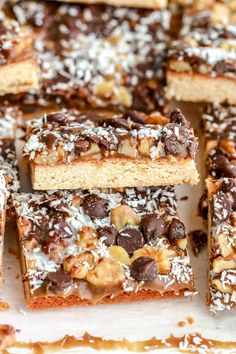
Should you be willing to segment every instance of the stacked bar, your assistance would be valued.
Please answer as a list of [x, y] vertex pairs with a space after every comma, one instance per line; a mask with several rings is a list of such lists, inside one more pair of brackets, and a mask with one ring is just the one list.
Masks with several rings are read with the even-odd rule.
[[236, 178], [236, 112], [236, 107], [232, 106], [215, 104], [206, 107], [203, 117], [203, 126], [205, 134], [206, 144], [206, 163], [207, 173], [209, 177], [207, 180], [208, 202], [209, 248], [209, 287], [208, 298], [211, 308], [214, 312], [229, 309], [236, 305], [236, 264], [235, 260], [236, 248], [235, 242], [236, 234], [235, 224]]
[[150, 188], [126, 188], [122, 190], [103, 190], [95, 189], [90, 192], [83, 190], [72, 192], [66, 191], [35, 194], [22, 194], [17, 196], [15, 204], [18, 217], [19, 238], [22, 249], [22, 263], [25, 276], [24, 285], [28, 306], [33, 309], [102, 303], [109, 303], [191, 295], [194, 291], [193, 275], [186, 247], [187, 240], [185, 227], [177, 216], [175, 192], [173, 187], [154, 187]]
[[[181, 160], [190, 157], [192, 162], [190, 174], [196, 178], [191, 183], [197, 183], [198, 177], [194, 163], [197, 146], [197, 141], [192, 132], [186, 119], [179, 110], [172, 112], [170, 119], [156, 114], [146, 115], [134, 111], [124, 115], [85, 114], [73, 110], [50, 114], [30, 123], [27, 130], [27, 139], [24, 149], [25, 158], [30, 160], [32, 174], [33, 188], [39, 188], [53, 190], [36, 194], [23, 194], [15, 195], [15, 204], [21, 249], [26, 299], [29, 307], [34, 309], [149, 299], [192, 295], [195, 291], [192, 270], [186, 247], [187, 243], [187, 233], [183, 223], [178, 218], [174, 187], [166, 186], [176, 181], [174, 174], [163, 182], [163, 187], [158, 186], [160, 179], [156, 173], [163, 175], [158, 169], [158, 164], [152, 167], [152, 172], [148, 171], [148, 177], [142, 170], [129, 173], [128, 180], [126, 161], [130, 163], [133, 169], [140, 159], [146, 159], [142, 167], [152, 165], [152, 158], [148, 155], [166, 158], [167, 148], [171, 149], [170, 168], [172, 163], [180, 166], [184, 176], [185, 164], [181, 164]], [[49, 167], [53, 167], [53, 174], [37, 178], [37, 161], [42, 167], [40, 174]], [[73, 170], [73, 162], [83, 161], [77, 171], [84, 171], [78, 185], [77, 175]], [[57, 170], [61, 162], [67, 174], [68, 181]], [[106, 174], [103, 165], [111, 159], [113, 167]], [[55, 191], [55, 188], [72, 188], [76, 190]], [[96, 167], [92, 174], [89, 170], [91, 165]], [[114, 169], [116, 177], [108, 178]], [[64, 184], [70, 180], [74, 183], [69, 186]], [[183, 183], [185, 179], [181, 177], [177, 183]], [[122, 165], [119, 161], [124, 156]], [[148, 187], [152, 184], [158, 187]], [[139, 186], [145, 182], [146, 186]]]
[[34, 89], [38, 89], [38, 77], [36, 59], [33, 47], [33, 36], [29, 28], [19, 26], [18, 22], [11, 19], [6, 18], [3, 12], [0, 10], [0, 95], [22, 93]]
[[30, 162], [33, 188], [39, 190], [89, 188], [99, 187], [103, 188], [134, 187], [156, 185], [166, 185], [186, 183], [196, 184], [199, 180], [194, 159], [196, 154], [198, 143], [192, 131], [189, 127], [189, 123], [179, 111], [174, 111], [169, 119], [158, 114], [147, 115], [133, 111], [124, 115], [111, 114], [107, 117], [101, 114], [60, 113], [45, 115], [39, 120], [31, 121], [28, 127], [27, 134], [28, 138], [23, 152]]
[[3, 251], [4, 235], [5, 227], [6, 209], [6, 190], [7, 192], [6, 185], [6, 179], [3, 173], [0, 172], [0, 285], [2, 284], [3, 278]]
[[156, 110], [162, 111], [165, 107], [165, 102], [162, 92], [162, 88], [164, 81], [163, 63], [169, 38], [168, 33], [170, 25], [170, 14], [168, 10], [155, 10], [115, 7], [103, 5], [77, 5], [32, 1], [18, 3], [12, 8], [19, 22], [30, 26], [37, 36], [35, 44], [41, 73], [41, 90], [39, 94], [33, 96], [27, 95], [23, 101], [27, 105], [53, 106], [54, 104], [81, 108], [91, 107], [129, 109], [150, 112]]
[[224, 3], [216, 2], [208, 9], [187, 11], [183, 20], [183, 25], [179, 39], [171, 43], [167, 56], [168, 62], [167, 81], [166, 94], [168, 98], [175, 98], [179, 100], [195, 102], [200, 102], [204, 101], [218, 103], [226, 101], [232, 103], [236, 103], [236, 77], [235, 30], [235, 10], [231, 9], [229, 3]]

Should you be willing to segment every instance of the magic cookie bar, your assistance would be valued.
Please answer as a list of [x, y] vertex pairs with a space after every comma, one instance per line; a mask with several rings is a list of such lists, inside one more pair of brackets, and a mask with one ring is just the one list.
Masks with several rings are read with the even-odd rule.
[[95, 4], [106, 4], [119, 7], [123, 6], [134, 7], [161, 9], [167, 7], [167, 0], [117, 0], [66, 0], [66, 2], [78, 3]]
[[197, 149], [198, 143], [186, 119], [178, 109], [171, 113], [170, 119], [163, 117], [158, 114], [147, 115], [133, 111], [124, 115], [111, 115], [107, 118], [103, 115], [64, 112], [45, 115], [39, 119], [29, 122], [27, 133], [27, 140], [23, 150], [24, 156], [30, 163], [33, 188], [37, 190], [92, 188], [108, 188], [144, 186], [154, 185], [156, 186], [186, 183], [195, 184], [199, 181], [194, 159]]
[[[236, 29], [236, 18], [228, 18], [229, 24], [222, 23], [213, 16], [214, 12], [206, 11], [195, 12], [192, 16], [186, 15], [183, 28], [179, 39], [171, 43], [168, 53], [168, 65], [166, 94], [168, 98], [175, 98], [179, 100], [196, 102], [203, 101], [218, 103], [226, 101], [232, 103], [236, 103], [236, 53], [235, 49]], [[223, 12], [220, 13], [225, 18]]]
[[216, 179], [221, 177], [236, 178], [236, 106], [215, 104], [207, 106], [204, 112], [202, 120], [206, 143], [206, 156], [207, 174]]
[[164, 76], [162, 68], [167, 46], [170, 17], [168, 10], [152, 10], [125, 8], [118, 8], [110, 6], [100, 5], [89, 6], [76, 4], [72, 5], [49, 2], [24, 1], [16, 4], [13, 9], [19, 21], [24, 24], [30, 25], [37, 34], [35, 45], [41, 70], [41, 94], [37, 97], [31, 97], [42, 106], [49, 104], [55, 101], [59, 103], [64, 101], [68, 108], [68, 102], [75, 107], [79, 108], [88, 107], [96, 107], [111, 108], [115, 106], [123, 110], [129, 108], [141, 111], [147, 111], [162, 110], [164, 105], [162, 89]]
[[233, 179], [224, 178], [216, 181], [210, 180], [207, 181], [209, 210], [209, 292], [209, 302], [210, 306], [213, 311], [221, 311], [225, 309], [229, 309], [236, 305], [236, 229], [236, 180]]
[[3, 247], [4, 237], [5, 225], [6, 205], [6, 180], [4, 174], [3, 174], [0, 169], [0, 285], [1, 285], [3, 278]]
[[85, 190], [69, 191], [56, 191], [50, 193], [32, 194], [21, 194], [15, 195], [15, 203], [20, 243], [22, 251], [22, 264], [25, 292], [28, 306], [34, 309], [119, 302], [182, 296], [187, 296], [194, 292], [193, 275], [186, 247], [187, 240], [185, 227], [176, 214], [176, 200], [174, 187], [153, 187], [151, 188], [129, 188], [121, 190], [102, 190], [96, 189], [89, 192]]
[[4, 14], [0, 10], [0, 95], [4, 95], [10, 93], [16, 94], [17, 93], [26, 92], [32, 89], [38, 89], [38, 76], [35, 55], [33, 48], [33, 34], [26, 28], [21, 28], [17, 22], [6, 18]]
[[16, 109], [9, 107], [5, 107], [1, 106], [0, 109], [0, 170], [6, 175], [7, 181], [7, 190], [8, 208], [10, 213], [12, 205], [11, 195], [19, 190], [19, 177], [18, 172], [16, 155], [15, 146], [15, 138], [16, 120], [21, 118], [20, 112]]

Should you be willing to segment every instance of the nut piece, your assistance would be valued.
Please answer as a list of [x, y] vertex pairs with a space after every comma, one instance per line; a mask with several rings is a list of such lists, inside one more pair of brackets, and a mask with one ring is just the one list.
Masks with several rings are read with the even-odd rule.
[[112, 246], [108, 248], [109, 253], [112, 259], [122, 264], [128, 265], [129, 266], [131, 262], [128, 254], [124, 248], [119, 246]]
[[136, 226], [140, 224], [141, 218], [132, 208], [126, 205], [121, 205], [111, 210], [111, 221], [112, 225], [114, 225], [118, 231], [122, 229], [123, 227], [127, 225], [131, 225]]
[[133, 144], [131, 139], [130, 138], [128, 139], [124, 139], [120, 142], [118, 150], [119, 155], [120, 154], [125, 155], [129, 157], [134, 158], [137, 156], [137, 150], [134, 144]]
[[79, 246], [83, 249], [85, 248], [90, 249], [94, 249], [96, 248], [98, 244], [98, 240], [96, 231], [93, 228], [84, 226], [80, 232], [78, 236], [78, 242]]
[[224, 293], [232, 294], [233, 292], [233, 290], [231, 286], [227, 284], [223, 284], [219, 279], [213, 279], [211, 285], [212, 283], [212, 287]]
[[182, 238], [184, 239], [180, 239], [176, 241], [176, 245], [183, 250], [186, 250], [187, 246], [187, 238]]
[[97, 84], [95, 89], [97, 96], [99, 96], [101, 98], [108, 98], [112, 96], [114, 88], [114, 81], [110, 80], [111, 81], [100, 82], [102, 83]]
[[148, 157], [150, 156], [150, 149], [153, 145], [154, 143], [154, 139], [150, 137], [146, 137], [142, 139], [139, 142], [138, 149], [139, 153], [143, 156]]
[[124, 270], [120, 264], [110, 258], [108, 258], [103, 260], [96, 266], [94, 270], [88, 272], [87, 277], [87, 281], [97, 287], [107, 288], [111, 287], [115, 287], [121, 284], [126, 278]]
[[86, 252], [76, 256], [70, 256], [64, 260], [63, 265], [65, 271], [69, 273], [71, 277], [79, 279], [83, 279], [87, 276], [88, 270], [93, 269], [97, 262], [96, 262], [94, 257], [92, 253], [90, 252]]
[[98, 145], [99, 144], [93, 143], [91, 143], [89, 149], [86, 151], [81, 153], [80, 156], [95, 155], [94, 157], [96, 157], [100, 156], [100, 149]]
[[232, 246], [229, 241], [228, 236], [224, 234], [220, 234], [218, 238], [219, 245], [220, 249], [220, 253], [223, 257], [227, 257], [235, 252]]
[[114, 92], [115, 99], [118, 103], [119, 104], [123, 105], [127, 107], [130, 107], [132, 104], [132, 96], [131, 94], [125, 86], [121, 86], [119, 87], [115, 87]]
[[236, 267], [236, 263], [234, 259], [228, 260], [224, 259], [224, 258], [220, 256], [213, 260], [213, 272], [216, 273], [220, 273], [225, 270], [230, 269], [234, 269]]

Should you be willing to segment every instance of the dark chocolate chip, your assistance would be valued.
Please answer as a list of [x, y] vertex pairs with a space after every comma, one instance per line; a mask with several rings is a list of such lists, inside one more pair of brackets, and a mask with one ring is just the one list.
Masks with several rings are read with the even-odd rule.
[[59, 113], [52, 113], [47, 115], [47, 121], [52, 123], [55, 122], [61, 125], [66, 125], [66, 124], [68, 120], [65, 114], [63, 113], [57, 112]]
[[103, 237], [105, 238], [103, 242], [107, 247], [111, 246], [117, 243], [116, 242], [116, 241], [119, 234], [117, 230], [113, 227], [112, 226], [110, 227], [103, 227], [98, 229], [98, 236], [99, 238]]
[[213, 212], [213, 225], [217, 225], [223, 222], [229, 218], [231, 214], [232, 210], [232, 207], [231, 202], [228, 197], [224, 192], [220, 191], [219, 191], [215, 197], [215, 199], [213, 203], [214, 207]]
[[83, 199], [82, 206], [83, 207], [85, 212], [92, 218], [103, 218], [107, 216], [108, 214], [107, 205], [108, 207], [108, 200], [105, 199], [100, 197], [95, 194], [89, 194]]
[[214, 172], [215, 172], [217, 177], [226, 177], [235, 178], [236, 176], [236, 166], [232, 165], [230, 161], [226, 156], [220, 155], [216, 155], [212, 157], [211, 171]]
[[225, 193], [226, 193], [231, 203], [231, 206], [234, 211], [236, 210], [236, 184], [235, 180], [231, 179], [226, 179], [228, 180], [223, 180], [221, 187], [221, 190]]
[[136, 111], [132, 111], [128, 112], [126, 116], [130, 118], [134, 123], [145, 124], [145, 117], [146, 117], [144, 113]]
[[115, 128], [119, 128], [123, 129], [130, 130], [130, 127], [128, 122], [127, 119], [121, 118], [109, 118], [105, 120], [104, 119], [103, 124], [106, 126], [110, 125], [111, 126]]
[[[49, 235], [51, 236], [51, 235], [56, 237], [63, 238], [69, 238], [73, 236], [73, 232], [71, 228], [65, 220], [59, 220], [54, 223], [52, 230], [49, 231]], [[53, 234], [50, 234], [51, 233]]]
[[169, 226], [168, 234], [168, 238], [170, 242], [172, 242], [176, 240], [181, 239], [186, 237], [186, 230], [184, 225], [179, 219], [173, 218]]
[[148, 257], [138, 257], [131, 265], [130, 270], [130, 274], [135, 280], [140, 281], [152, 281], [156, 278], [158, 274], [156, 262], [155, 260]]
[[140, 225], [144, 235], [146, 241], [149, 242], [151, 239], [162, 236], [164, 232], [165, 226], [165, 221], [163, 217], [164, 216], [158, 216], [158, 215], [154, 213], [155, 214], [150, 214], [143, 217]]
[[75, 140], [74, 147], [74, 151], [76, 155], [78, 155], [82, 152], [86, 152], [89, 148], [90, 144], [89, 141], [85, 140], [80, 140], [80, 139], [76, 141]]
[[229, 61], [222, 60], [224, 61], [220, 61], [215, 65], [214, 70], [215, 70], [217, 74], [223, 74], [231, 71], [235, 71], [236, 67], [235, 69], [235, 64], [233, 62]]
[[49, 272], [47, 275], [46, 279], [49, 286], [49, 288], [51, 288], [57, 290], [63, 290], [67, 288], [71, 285], [72, 285], [72, 279], [70, 275], [68, 273], [61, 270], [59, 270], [55, 272]]
[[144, 245], [144, 238], [142, 234], [139, 230], [135, 228], [127, 227], [121, 232], [120, 233], [117, 238], [117, 244], [122, 247], [130, 254], [131, 254], [136, 250], [140, 248]]
[[195, 256], [196, 254], [196, 257], [205, 246], [206, 246], [207, 242], [207, 233], [202, 230], [195, 230], [191, 232], [190, 233], [190, 238], [192, 249]]
[[189, 123], [188, 121], [183, 114], [180, 109], [177, 109], [173, 110], [170, 114], [170, 119], [172, 123], [175, 123], [185, 127], [189, 127]]
[[170, 136], [165, 136], [163, 140], [163, 143], [165, 147], [165, 151], [166, 155], [171, 155], [176, 156], [174, 155], [179, 155], [183, 158], [186, 158], [188, 155], [188, 148], [183, 144], [182, 144], [179, 142], [177, 137], [173, 134]]

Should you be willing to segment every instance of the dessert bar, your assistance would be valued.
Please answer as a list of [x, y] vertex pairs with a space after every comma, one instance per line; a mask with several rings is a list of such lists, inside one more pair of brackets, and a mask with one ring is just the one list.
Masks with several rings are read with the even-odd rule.
[[32, 309], [40, 309], [78, 305], [82, 306], [100, 303], [110, 303], [183, 296], [188, 296], [195, 292], [192, 269], [186, 247], [187, 241], [187, 235], [185, 227], [177, 215], [177, 209], [174, 187], [150, 187], [148, 188], [133, 188], [119, 189], [63, 191], [44, 192], [40, 194], [16, 194], [14, 202], [16, 210], [21, 252], [24, 288], [28, 306]]
[[236, 106], [228, 105], [210, 104], [205, 108], [202, 120], [206, 144], [206, 155], [207, 174], [216, 179], [221, 177], [236, 178]]
[[[106, 4], [119, 7], [123, 6], [134, 7], [148, 8], [161, 9], [166, 8], [168, 0], [118, 0], [65, 0], [65, 2], [80, 3], [91, 4], [89, 5], [98, 4]], [[57, 0], [60, 1], [62, 0]]]
[[[236, 24], [235, 13], [231, 16], [227, 17], [223, 11], [217, 12], [205, 10], [186, 15], [184, 16], [184, 24], [181, 32], [180, 39], [173, 41], [170, 46], [167, 57], [168, 62], [166, 95], [169, 99], [174, 98], [185, 101], [196, 102], [206, 101], [208, 102], [219, 103], [223, 102], [236, 103], [236, 57], [235, 46], [236, 32], [234, 24]], [[228, 21], [226, 24], [225, 17]]]
[[5, 174], [7, 181], [7, 194], [8, 204], [7, 202], [8, 213], [12, 212], [12, 193], [17, 192], [20, 186], [19, 183], [19, 177], [18, 172], [16, 155], [15, 146], [15, 137], [16, 121], [21, 119], [21, 115], [19, 111], [14, 108], [1, 106], [0, 109], [0, 170]]
[[34, 89], [38, 89], [38, 71], [33, 45], [33, 35], [30, 30], [26, 27], [21, 28], [17, 22], [11, 19], [7, 19], [2, 11], [0, 9], [0, 95], [10, 94], [15, 94], [28, 91]]
[[70, 5], [57, 2], [30, 1], [17, 3], [13, 8], [17, 18], [21, 23], [31, 26], [37, 36], [35, 44], [41, 72], [41, 94], [31, 97], [31, 101], [43, 105], [50, 105], [52, 102], [70, 104], [79, 108], [90, 107], [111, 108], [115, 106], [121, 109], [131, 108], [136, 110], [145, 111], [162, 110], [165, 104], [162, 91], [164, 79], [162, 64], [166, 53], [167, 43], [169, 39], [168, 33], [170, 22], [170, 15], [168, 10], [154, 10], [127, 8], [120, 8], [103, 5]]
[[223, 178], [218, 180], [207, 180], [209, 212], [208, 218], [209, 226], [209, 282], [209, 304], [213, 312], [221, 311], [228, 309], [236, 305], [236, 243], [235, 245], [236, 233], [235, 223], [236, 217], [236, 180], [234, 179]]
[[5, 226], [6, 206], [6, 180], [4, 174], [3, 174], [0, 169], [0, 285], [2, 284], [3, 278], [3, 252], [4, 236]]
[[37, 190], [90, 188], [108, 188], [146, 186], [172, 185], [184, 183], [197, 184], [198, 176], [194, 159], [198, 146], [198, 142], [189, 126], [189, 123], [179, 110], [174, 110], [168, 119], [155, 113], [148, 115], [134, 111], [125, 114], [105, 116], [101, 114], [72, 112], [61, 112], [45, 115], [39, 119], [29, 122], [27, 132], [27, 140], [23, 150], [24, 157], [30, 165], [33, 188]]

